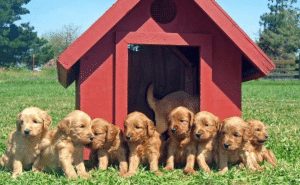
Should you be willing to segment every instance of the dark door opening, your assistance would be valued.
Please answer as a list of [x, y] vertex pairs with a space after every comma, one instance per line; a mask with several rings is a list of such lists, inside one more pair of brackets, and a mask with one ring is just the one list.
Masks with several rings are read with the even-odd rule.
[[147, 88], [152, 82], [154, 85], [154, 96], [159, 99], [160, 99], [172, 92], [182, 90], [194, 96], [199, 96], [200, 89], [199, 84], [199, 63], [200, 58], [199, 47], [177, 46], [146, 45], [145, 45], [129, 45], [128, 50], [128, 104], [128, 113], [135, 111], [139, 111], [144, 113], [154, 121], [154, 113], [147, 104], [146, 95]]

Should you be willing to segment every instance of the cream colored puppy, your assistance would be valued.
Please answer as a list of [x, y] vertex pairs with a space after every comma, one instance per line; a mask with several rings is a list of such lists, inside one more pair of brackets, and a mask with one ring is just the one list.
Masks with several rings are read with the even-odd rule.
[[198, 166], [207, 172], [211, 172], [211, 170], [209, 166], [208, 165], [212, 163], [213, 159], [216, 154], [217, 142], [217, 134], [221, 124], [219, 118], [210, 112], [202, 111], [195, 115], [193, 131], [193, 137], [197, 144], [197, 160]]
[[147, 101], [151, 109], [154, 111], [155, 115], [155, 119], [156, 127], [157, 131], [161, 134], [167, 131], [168, 129], [168, 116], [171, 111], [177, 107], [182, 106], [186, 107], [194, 113], [200, 112], [199, 111], [199, 97], [189, 95], [189, 94], [183, 91], [177, 91], [169, 94], [159, 100], [154, 97], [153, 94], [153, 84], [152, 84], [148, 87], [147, 94]]
[[17, 129], [10, 134], [8, 141], [7, 149], [0, 159], [0, 165], [12, 169], [12, 177], [16, 177], [20, 175], [24, 169], [30, 169], [40, 152], [39, 145], [43, 137], [45, 136], [52, 121], [51, 117], [47, 113], [47, 112], [40, 109], [36, 107], [30, 107], [25, 109], [20, 113], [18, 115], [17, 121], [16, 123]]
[[217, 147], [218, 153], [218, 158], [216, 158], [217, 163], [221, 174], [228, 172], [228, 163], [234, 164], [238, 164], [243, 167], [243, 165], [252, 170], [256, 170], [255, 163], [255, 157], [252, 152], [247, 151], [247, 146], [249, 142], [249, 127], [248, 123], [243, 120], [242, 118], [238, 117], [231, 117], [223, 120], [219, 135], [218, 142], [219, 142]]
[[[79, 110], [75, 110], [68, 115], [61, 121], [58, 124], [58, 128], [48, 133], [46, 137], [43, 140], [40, 147], [41, 151], [41, 154], [34, 164], [32, 169], [35, 171], [40, 171], [48, 168], [53, 169], [61, 167], [68, 179], [75, 179], [78, 175], [83, 178], [88, 178], [89, 174], [87, 173], [84, 165], [83, 156], [83, 150], [84, 146], [90, 144], [93, 140], [94, 136], [92, 132], [91, 125], [91, 118], [85, 113]], [[75, 166], [76, 172], [73, 166]]]

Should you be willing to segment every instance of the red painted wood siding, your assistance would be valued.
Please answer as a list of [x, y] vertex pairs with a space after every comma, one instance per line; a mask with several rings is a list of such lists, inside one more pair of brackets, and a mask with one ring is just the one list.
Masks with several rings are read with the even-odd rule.
[[240, 115], [241, 101], [241, 52], [233, 44], [201, 10], [195, 5], [193, 1], [189, 1], [177, 0], [178, 10], [177, 16], [173, 22], [165, 25], [159, 25], [150, 17], [149, 8], [151, 1], [146, 1], [137, 5], [135, 9], [131, 12], [112, 30], [100, 41], [88, 53], [83, 59], [80, 66], [80, 109], [87, 112], [93, 117], [102, 117], [111, 121], [115, 121], [114, 117], [118, 110], [114, 100], [115, 92], [125, 91], [125, 85], [119, 86], [115, 89], [114, 85], [116, 78], [120, 78], [124, 78], [121, 73], [119, 77], [114, 68], [115, 49], [115, 33], [128, 31], [140, 33], [165, 33], [199, 33], [212, 35], [212, 41], [213, 51], [212, 55], [213, 61], [211, 65], [211, 71], [203, 71], [201, 74], [205, 77], [205, 73], [212, 74], [212, 84], [206, 84], [206, 80], [202, 81], [202, 86], [207, 87], [208, 95], [214, 97], [214, 100], [203, 100], [203, 102], [207, 101], [211, 108], [210, 110], [223, 118], [234, 115]]
[[[241, 52], [211, 20], [211, 19], [196, 6], [194, 1], [177, 0], [177, 16], [173, 22], [163, 25], [157, 24], [150, 16], [149, 8], [152, 1], [144, 1], [140, 3], [127, 15], [123, 18], [121, 22], [117, 25], [98, 42], [81, 60], [77, 91], [80, 91], [78, 103], [80, 109], [90, 114], [93, 118], [97, 117], [101, 117], [117, 124], [122, 128], [123, 120], [127, 113], [127, 64], [122, 62], [120, 63], [115, 63], [116, 59], [126, 58], [127, 56], [124, 43], [117, 43], [130, 32], [134, 32], [143, 34], [150, 33], [187, 33], [191, 33], [211, 35], [211, 43], [212, 49], [208, 52], [204, 52], [202, 47], [201, 57], [205, 59], [211, 57], [211, 62], [204, 62], [201, 66], [200, 78], [201, 92], [201, 109], [213, 112], [222, 119], [227, 117], [241, 114], [241, 85], [242, 79]], [[151, 38], [147, 42], [152, 42], [156, 44], [165, 44], [169, 42], [174, 42], [178, 37], [168, 38], [155, 40], [155, 38]], [[123, 32], [125, 36], [119, 36], [116, 41], [116, 32]], [[137, 39], [136, 36], [131, 39]], [[88, 155], [85, 155], [86, 160]]]

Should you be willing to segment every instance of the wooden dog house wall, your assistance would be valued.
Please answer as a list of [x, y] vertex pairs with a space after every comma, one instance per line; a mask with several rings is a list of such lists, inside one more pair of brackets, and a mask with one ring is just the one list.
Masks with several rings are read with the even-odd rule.
[[[159, 98], [172, 91], [181, 89], [193, 94], [200, 96], [200, 109], [212, 112], [222, 119], [229, 116], [241, 115], [241, 82], [254, 79], [267, 75], [276, 67], [272, 62], [220, 7], [214, 0], [118, 0], [113, 6], [67, 49], [62, 53], [58, 60], [58, 75], [60, 83], [66, 88], [76, 80], [76, 107], [86, 112], [94, 118], [99, 117], [106, 119], [122, 127], [124, 119], [128, 112], [137, 109], [144, 111], [153, 118], [146, 103], [145, 94], [148, 83], [153, 79], [155, 95]], [[131, 46], [140, 46], [141, 50], [135, 53], [127, 48]]]

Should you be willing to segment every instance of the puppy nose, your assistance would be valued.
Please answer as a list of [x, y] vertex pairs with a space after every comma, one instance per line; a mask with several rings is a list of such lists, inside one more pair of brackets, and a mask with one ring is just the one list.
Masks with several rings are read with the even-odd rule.
[[195, 134], [197, 138], [200, 138], [201, 137], [201, 133], [197, 133]]
[[126, 135], [126, 139], [129, 140], [130, 140], [131, 136], [130, 135]]
[[30, 130], [29, 129], [25, 129], [24, 132], [25, 135], [29, 135], [30, 134]]
[[270, 137], [267, 135], [265, 135], [265, 139], [268, 139]]
[[224, 144], [224, 148], [227, 149], [229, 149], [227, 148], [231, 145], [227, 144]]
[[90, 141], [93, 141], [94, 137], [95, 136], [91, 136], [90, 139]]
[[172, 128], [171, 130], [173, 134], [174, 133], [176, 132], [176, 128]]

